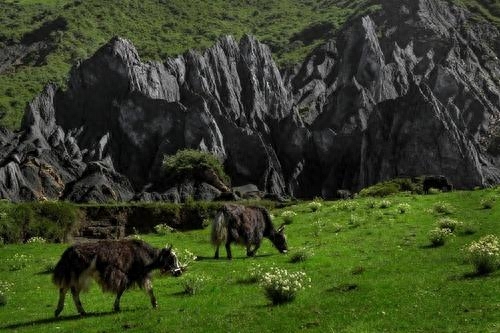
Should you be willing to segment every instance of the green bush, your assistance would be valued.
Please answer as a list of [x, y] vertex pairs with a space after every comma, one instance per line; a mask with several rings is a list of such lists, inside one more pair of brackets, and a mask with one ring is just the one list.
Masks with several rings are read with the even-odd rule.
[[359, 195], [363, 197], [382, 197], [391, 195], [396, 194], [402, 192], [409, 192], [419, 194], [423, 192], [422, 185], [422, 178], [409, 179], [411, 178], [396, 178], [390, 180], [378, 183], [369, 187], [365, 188], [360, 191]]
[[303, 248], [297, 251], [298, 252], [293, 253], [290, 259], [290, 262], [293, 263], [305, 262], [306, 261], [313, 256], [313, 254], [310, 250], [306, 248]]
[[495, 203], [496, 199], [495, 197], [491, 196], [486, 198], [481, 199], [480, 204], [483, 209], [492, 209]]
[[200, 173], [209, 169], [213, 170], [218, 177], [226, 184], [230, 184], [230, 179], [224, 171], [223, 167], [219, 160], [213, 155], [209, 153], [191, 149], [184, 149], [178, 151], [176, 154], [164, 157], [163, 164], [163, 168], [168, 177], [171, 177], [175, 179], [186, 177], [198, 178]]
[[78, 213], [79, 209], [76, 205], [66, 202], [46, 202], [15, 203], [2, 202], [0, 205], [0, 237], [7, 243], [22, 243], [33, 237], [40, 237], [52, 242], [62, 242], [78, 221]]
[[42, 237], [53, 242], [63, 242], [72, 229], [75, 225], [78, 219], [78, 207], [74, 204], [67, 202], [59, 201], [49, 202], [35, 203], [32, 204], [33, 210], [36, 216], [29, 225], [28, 232], [25, 238], [28, 238], [36, 236]]

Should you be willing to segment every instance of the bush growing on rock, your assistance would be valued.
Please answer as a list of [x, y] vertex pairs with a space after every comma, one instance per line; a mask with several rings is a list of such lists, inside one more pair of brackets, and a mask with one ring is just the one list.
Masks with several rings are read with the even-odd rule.
[[178, 151], [176, 154], [164, 157], [163, 164], [163, 168], [167, 176], [177, 179], [184, 178], [184, 177], [199, 178], [205, 171], [209, 170], [213, 171], [218, 178], [225, 184], [229, 184], [230, 180], [225, 172], [221, 163], [215, 156], [209, 153], [191, 149], [184, 149]]

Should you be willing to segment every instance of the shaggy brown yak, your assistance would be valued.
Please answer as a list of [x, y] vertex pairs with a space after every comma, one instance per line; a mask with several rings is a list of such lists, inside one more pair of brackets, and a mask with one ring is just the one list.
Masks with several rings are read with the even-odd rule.
[[87, 291], [93, 277], [101, 287], [103, 291], [115, 293], [114, 311], [120, 311], [120, 298], [125, 290], [135, 285], [146, 290], [150, 298], [153, 307], [157, 307], [157, 301], [153, 293], [151, 278], [151, 271], [158, 268], [163, 273], [168, 271], [175, 276], [182, 275], [182, 269], [176, 256], [171, 247], [161, 249], [157, 249], [140, 240], [105, 240], [93, 243], [83, 243], [74, 245], [68, 248], [62, 255], [54, 270], [53, 281], [59, 288], [59, 299], [55, 314], [57, 318], [63, 309], [66, 292], [70, 289], [79, 314], [86, 315], [79, 297], [80, 291]]
[[233, 242], [245, 245], [247, 250], [247, 256], [254, 256], [260, 245], [263, 237], [269, 238], [275, 247], [282, 253], [287, 253], [287, 248], [286, 237], [284, 233], [284, 224], [276, 231], [273, 225], [270, 216], [266, 209], [261, 207], [248, 207], [240, 205], [230, 204], [225, 204], [218, 212], [212, 224], [212, 231], [211, 236], [212, 242], [216, 247], [214, 258], [219, 259], [219, 246], [224, 242], [228, 259], [232, 259], [230, 244]]

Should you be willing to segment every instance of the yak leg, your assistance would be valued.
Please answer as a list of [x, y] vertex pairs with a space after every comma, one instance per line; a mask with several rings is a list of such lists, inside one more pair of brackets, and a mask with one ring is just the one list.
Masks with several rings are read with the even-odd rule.
[[82, 306], [79, 296], [80, 290], [78, 290], [74, 287], [71, 287], [71, 291], [73, 299], [74, 302], [77, 309], [81, 316], [86, 315], [86, 313]]
[[66, 292], [67, 294], [67, 289], [65, 288], [60, 288], [59, 293], [59, 299], [57, 307], [55, 311], [55, 317], [58, 317], [59, 315], [62, 311], [64, 307]]
[[219, 245], [220, 244], [216, 245], [216, 249], [214, 257], [214, 259], [219, 259]]
[[227, 256], [228, 259], [232, 259], [232, 255], [230, 246], [230, 242], [228, 240], [225, 245]]
[[250, 244], [248, 245], [247, 246], [247, 256], [252, 257], [253, 257], [258, 249], [259, 249], [260, 245], [261, 244], [255, 244], [253, 250], [250, 250], [251, 246]]
[[150, 298], [151, 304], [153, 308], [157, 308], [158, 304], [155, 296], [153, 290], [152, 283], [150, 279], [147, 279], [144, 284], [145, 289]]
[[119, 312], [120, 310], [120, 299], [125, 290], [126, 289], [120, 289], [122, 290], [118, 291], [114, 304], [113, 310], [116, 312]]
[[247, 252], [247, 256], [250, 257], [254, 256], [255, 251], [251, 250], [251, 244], [247, 244], [246, 247]]

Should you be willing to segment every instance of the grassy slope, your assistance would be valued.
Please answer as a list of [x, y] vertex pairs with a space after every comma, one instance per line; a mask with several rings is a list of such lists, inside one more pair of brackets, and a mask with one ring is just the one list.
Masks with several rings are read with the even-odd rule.
[[[0, 117], [0, 124], [12, 128], [18, 128], [26, 103], [36, 95], [47, 82], [54, 81], [63, 84], [72, 63], [79, 59], [88, 57], [100, 46], [116, 34], [131, 39], [145, 59], [160, 59], [182, 53], [191, 48], [202, 49], [213, 44], [219, 36], [229, 34], [239, 37], [246, 33], [254, 34], [262, 41], [272, 46], [276, 58], [281, 66], [297, 63], [316, 46], [328, 38], [328, 34], [319, 35], [316, 39], [303, 42], [293, 40], [294, 35], [313, 25], [326, 22], [335, 29], [341, 26], [349, 17], [373, 10], [376, 6], [369, 7], [369, 0], [250, 0], [244, 1], [234, 0], [194, 1], [172, 0], [165, 1], [151, 0], [109, 0], [104, 3], [98, 0], [7, 0], [0, 4], [1, 40], [18, 40], [26, 33], [40, 27], [43, 23], [60, 16], [68, 20], [68, 30], [54, 37], [59, 41], [56, 51], [49, 56], [45, 65], [38, 67], [27, 64], [0, 75]], [[451, 0], [467, 6], [480, 16], [485, 17], [500, 26], [500, 4], [495, 0]]]
[[[25, 104], [49, 81], [64, 82], [71, 63], [80, 58], [85, 58], [94, 53], [96, 49], [115, 35], [123, 36], [133, 41], [144, 59], [160, 59], [182, 53], [191, 48], [202, 49], [212, 45], [219, 36], [229, 34], [238, 38], [247, 33], [254, 34], [261, 40], [274, 46], [276, 57], [280, 64], [295, 63], [301, 59], [315, 46], [324, 41], [327, 36], [322, 36], [305, 44], [300, 42], [290, 43], [292, 35], [315, 23], [322, 22], [329, 22], [335, 27], [339, 26], [365, 2], [364, 0], [350, 1], [349, 6], [338, 0], [292, 0], [286, 1], [270, 0], [255, 0], [241, 1], [237, 0], [191, 1], [175, 0], [171, 1], [143, 0], [111, 0], [104, 3], [98, 0], [78, 1], [79, 5], [67, 6], [73, 0], [31, 1], [18, 1], [16, 5], [9, 2], [1, 5], [2, 34], [7, 39], [20, 39], [23, 34], [38, 27], [44, 22], [62, 15], [68, 20], [68, 31], [57, 37], [61, 40], [58, 49], [47, 60], [47, 65], [38, 68], [31, 66], [18, 68], [14, 71], [0, 76], [0, 111], [6, 112], [6, 116], [1, 123], [10, 127], [17, 127]], [[335, 6], [338, 2], [343, 8]]]
[[[143, 237], [158, 247], [170, 241], [179, 249], [189, 249], [202, 259], [192, 264], [185, 277], [203, 275], [210, 278], [200, 293], [193, 296], [182, 296], [178, 279], [156, 277], [154, 281], [160, 308], [152, 311], [146, 296], [139, 290], [128, 291], [122, 299], [122, 313], [110, 314], [114, 296], [101, 293], [96, 286], [82, 296], [82, 302], [91, 316], [79, 319], [69, 296], [61, 320], [52, 320], [57, 293], [50, 283], [50, 275], [40, 274], [48, 264], [55, 262], [66, 245], [8, 245], [0, 250], [0, 280], [15, 283], [14, 293], [8, 293], [8, 304], [0, 309], [0, 330], [16, 329], [20, 332], [52, 332], [56, 331], [114, 332], [124, 330], [135, 332], [266, 332], [277, 331], [288, 332], [305, 331], [326, 332], [495, 332], [500, 328], [498, 313], [500, 309], [500, 271], [485, 277], [469, 277], [473, 267], [464, 261], [462, 250], [466, 245], [486, 234], [500, 235], [500, 191], [498, 189], [422, 196], [396, 196], [387, 198], [393, 203], [389, 209], [368, 208], [367, 199], [358, 199], [348, 206], [340, 202], [325, 202], [320, 212], [310, 212], [305, 204], [290, 207], [299, 214], [287, 229], [291, 254], [279, 255], [266, 239], [256, 258], [244, 258], [244, 248], [233, 246], [234, 261], [212, 260], [213, 250], [209, 242], [209, 229], [165, 236], [148, 235]], [[244, 282], [253, 263], [268, 267], [275, 265], [294, 271], [303, 270], [312, 278], [311, 288], [301, 292], [295, 302], [277, 307], [270, 306], [257, 285]], [[441, 247], [430, 248], [427, 234], [439, 217], [431, 208], [438, 201], [448, 202], [456, 209], [450, 216], [475, 226], [476, 234], [458, 235]], [[30, 264], [19, 271], [9, 271], [9, 259], [16, 253], [30, 254]], [[289, 263], [290, 255], [306, 246], [315, 253], [307, 262], [296, 264]], [[481, 209], [480, 199], [496, 195], [497, 202], [493, 209]], [[403, 202], [411, 204], [409, 212], [401, 215], [394, 207]], [[316, 237], [318, 219], [323, 222], [320, 235]], [[355, 289], [348, 291], [347, 285], [356, 285]], [[275, 223], [280, 223], [281, 218], [276, 216]]]

